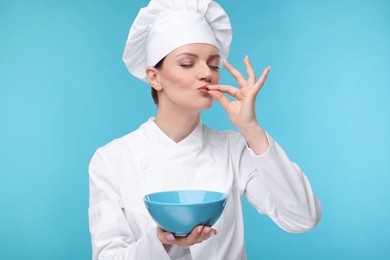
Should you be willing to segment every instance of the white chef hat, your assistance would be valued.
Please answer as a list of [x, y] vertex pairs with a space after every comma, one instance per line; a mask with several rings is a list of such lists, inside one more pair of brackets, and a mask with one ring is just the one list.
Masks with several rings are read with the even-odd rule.
[[123, 60], [131, 74], [147, 83], [146, 72], [146, 66], [154, 66], [163, 58], [175, 49], [181, 46], [192, 43], [205, 43], [213, 45], [218, 48], [220, 55], [223, 59], [227, 57], [232, 37], [231, 25], [227, 15], [220, 5], [210, 0], [151, 0], [148, 6], [140, 10], [130, 30], [123, 55]]

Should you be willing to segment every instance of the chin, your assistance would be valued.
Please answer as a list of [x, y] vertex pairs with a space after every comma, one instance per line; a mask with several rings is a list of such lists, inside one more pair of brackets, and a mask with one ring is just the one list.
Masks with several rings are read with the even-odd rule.
[[213, 104], [214, 100], [211, 96], [204, 96], [200, 98], [198, 97], [194, 97], [183, 99], [180, 101], [180, 105], [183, 109], [188, 110], [193, 110], [200, 111], [209, 109]]
[[213, 99], [209, 100], [211, 101], [205, 102], [203, 103], [205, 104], [202, 104], [201, 110], [206, 110], [210, 108], [211, 108], [211, 107], [213, 104]]

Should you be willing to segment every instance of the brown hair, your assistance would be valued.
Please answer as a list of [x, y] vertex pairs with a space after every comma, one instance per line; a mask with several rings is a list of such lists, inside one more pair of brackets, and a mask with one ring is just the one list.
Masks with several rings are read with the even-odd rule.
[[[155, 104], [158, 105], [158, 94], [157, 90], [155, 90], [152, 86], [151, 88], [151, 94]], [[154, 67], [155, 68], [159, 70], [161, 70], [165, 57], [159, 61]]]

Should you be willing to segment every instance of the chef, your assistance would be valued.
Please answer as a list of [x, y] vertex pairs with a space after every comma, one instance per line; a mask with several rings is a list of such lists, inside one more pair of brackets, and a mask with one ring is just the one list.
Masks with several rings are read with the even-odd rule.
[[[157, 108], [157, 114], [150, 118], [136, 130], [105, 145], [97, 150], [90, 162], [90, 196], [89, 219], [93, 255], [93, 259], [138, 259], [142, 260], [169, 259], [202, 259], [232, 260], [246, 259], [242, 205], [242, 197], [246, 195], [247, 200], [259, 213], [269, 216], [279, 227], [288, 232], [304, 232], [314, 228], [321, 218], [321, 206], [301, 168], [289, 159], [285, 152], [258, 122], [255, 111], [255, 100], [271, 68], [266, 67], [258, 79], [247, 56], [243, 59], [247, 77], [243, 76], [239, 71], [226, 61], [232, 37], [230, 21], [224, 10], [215, 2], [208, 0], [151, 0], [148, 6], [141, 9], [130, 30], [123, 55], [123, 59], [130, 73], [150, 85]], [[143, 196], [149, 193], [170, 190], [211, 190], [228, 194], [226, 208], [214, 226], [198, 226], [186, 237], [176, 237], [157, 226], [148, 213], [143, 202]], [[201, 112], [211, 107], [214, 100], [221, 104], [237, 131], [216, 131], [201, 123]], [[237, 86], [220, 85], [220, 71], [221, 63], [237, 81]]]

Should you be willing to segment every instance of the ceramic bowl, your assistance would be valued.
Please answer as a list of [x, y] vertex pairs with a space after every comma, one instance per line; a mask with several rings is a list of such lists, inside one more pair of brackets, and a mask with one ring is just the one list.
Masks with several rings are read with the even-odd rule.
[[176, 191], [167, 191], [154, 193], [144, 196], [144, 202], [150, 214], [156, 223], [163, 229], [174, 234], [176, 236], [187, 236], [197, 225], [211, 226], [216, 223], [223, 211], [227, 200], [227, 195], [219, 192], [198, 190], [178, 190]]

